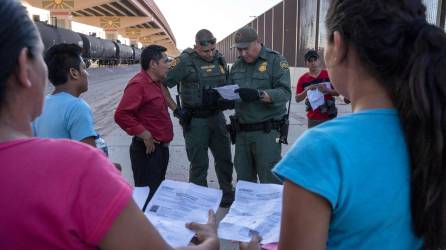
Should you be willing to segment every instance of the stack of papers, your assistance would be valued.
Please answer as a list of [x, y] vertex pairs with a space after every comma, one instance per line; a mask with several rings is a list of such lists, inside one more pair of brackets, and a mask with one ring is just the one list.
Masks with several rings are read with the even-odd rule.
[[169, 180], [164, 180], [147, 206], [145, 214], [167, 243], [173, 247], [187, 246], [196, 233], [186, 228], [185, 224], [190, 222], [207, 223], [208, 217], [208, 211], [211, 209], [216, 212], [222, 198], [222, 191], [196, 185], [191, 183], [187, 183]]
[[220, 238], [234, 241], [249, 242], [253, 234], [261, 235], [263, 244], [279, 242], [280, 223], [281, 217], [282, 202], [283, 186], [275, 184], [260, 184], [243, 181], [238, 181], [236, 188], [235, 200], [225, 218], [220, 223], [218, 233]]

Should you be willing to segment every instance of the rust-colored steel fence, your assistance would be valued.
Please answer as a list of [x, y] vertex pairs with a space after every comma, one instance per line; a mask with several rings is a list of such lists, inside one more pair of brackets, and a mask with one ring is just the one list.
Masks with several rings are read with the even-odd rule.
[[[303, 54], [309, 49], [317, 49], [322, 54], [327, 42], [327, 34], [325, 26], [325, 18], [330, 0], [284, 0], [272, 8], [257, 17], [251, 22], [246, 25], [251, 26], [257, 30], [260, 38], [263, 41], [264, 45], [281, 53], [286, 57], [290, 65], [296, 67], [303, 67], [304, 63]], [[428, 22], [438, 25], [446, 30], [445, 27], [446, 18], [445, 14], [446, 8], [446, 0], [422, 0], [426, 7], [426, 14]], [[219, 42], [217, 45], [218, 50], [224, 54], [228, 63], [233, 63], [238, 56], [236, 49], [231, 49], [233, 42], [234, 32]]]

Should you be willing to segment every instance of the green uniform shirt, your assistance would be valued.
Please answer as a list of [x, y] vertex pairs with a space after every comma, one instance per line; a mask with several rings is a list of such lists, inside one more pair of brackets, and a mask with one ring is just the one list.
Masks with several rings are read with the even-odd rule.
[[189, 48], [185, 50], [182, 54], [173, 61], [165, 82], [165, 85], [171, 88], [177, 85], [180, 85], [180, 95], [182, 103], [185, 107], [200, 107], [203, 103], [203, 89], [207, 89], [212, 88], [226, 84], [228, 75], [226, 63], [222, 55], [217, 51], [212, 62], [208, 62], [200, 58], [194, 50]]
[[242, 101], [237, 101], [234, 108], [241, 124], [256, 123], [263, 122], [272, 119], [280, 120], [286, 113], [286, 103], [290, 100], [291, 94], [290, 76], [289, 67], [286, 59], [277, 52], [262, 46], [261, 52], [255, 62], [249, 64], [244, 62], [241, 58], [238, 58], [232, 67], [229, 78], [229, 82], [233, 84], [237, 84], [242, 88], [251, 88], [265, 91], [272, 99], [272, 103], [266, 103], [261, 101], [257, 101], [250, 103], [246, 103]]

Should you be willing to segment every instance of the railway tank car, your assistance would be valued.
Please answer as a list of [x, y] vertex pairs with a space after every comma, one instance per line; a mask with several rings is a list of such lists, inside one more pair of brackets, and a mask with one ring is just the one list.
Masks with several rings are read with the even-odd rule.
[[116, 42], [114, 42], [117, 52], [116, 56], [116, 60], [118, 60], [118, 63], [124, 64], [123, 63], [127, 64], [131, 64], [133, 60], [132, 58], [133, 56], [133, 51], [131, 47], [126, 45], [121, 44]]
[[49, 48], [57, 44], [65, 43], [76, 44], [80, 46], [81, 47], [83, 47], [83, 40], [81, 36], [77, 33], [74, 32], [70, 30], [65, 29], [57, 28], [53, 26], [38, 22], [36, 24], [42, 38], [45, 47], [45, 51]]
[[140, 54], [140, 49], [131, 47], [126, 45], [92, 36], [86, 35], [81, 33], [77, 33], [67, 29], [57, 27], [40, 22], [36, 22], [37, 27], [41, 35], [45, 47], [45, 51], [52, 46], [63, 43], [70, 43], [79, 45], [83, 49], [82, 56], [87, 66], [90, 66], [91, 62], [96, 62], [100, 65], [116, 65], [122, 63], [129, 64], [139, 62], [141, 53]]
[[142, 52], [142, 49], [132, 46], [133, 53], [132, 60], [133, 58], [133, 63], [139, 63], [140, 61], [141, 56]]

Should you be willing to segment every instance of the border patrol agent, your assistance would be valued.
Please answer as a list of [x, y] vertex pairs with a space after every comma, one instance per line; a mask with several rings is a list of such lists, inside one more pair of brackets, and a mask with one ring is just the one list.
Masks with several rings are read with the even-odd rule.
[[[227, 84], [228, 71], [226, 62], [222, 55], [215, 48], [216, 39], [210, 31], [202, 29], [197, 34], [194, 49], [188, 48], [172, 62], [165, 84], [170, 88], [178, 85], [181, 102], [177, 95], [177, 102], [173, 113], [179, 119], [183, 129], [183, 134], [185, 139], [187, 156], [190, 162], [190, 170], [189, 181], [198, 185], [207, 186], [207, 174], [209, 162], [208, 153], [209, 147], [215, 160], [215, 168], [220, 188], [223, 192], [222, 207], [228, 207], [233, 202], [234, 194], [232, 183], [233, 166], [231, 154], [229, 134], [226, 129], [226, 120], [221, 110], [234, 108], [234, 102], [223, 100], [213, 88]], [[173, 102], [169, 93], [166, 97]]]
[[238, 30], [235, 35], [235, 42], [232, 48], [237, 48], [240, 56], [231, 68], [230, 77], [230, 82], [241, 86], [236, 92], [240, 94], [241, 101], [235, 103], [235, 116], [231, 117], [231, 138], [235, 138], [235, 158], [234, 163], [238, 180], [257, 182], [257, 176], [261, 183], [281, 183], [272, 173], [271, 169], [281, 158], [281, 150], [280, 137], [281, 127], [286, 124], [286, 134], [288, 130], [288, 123], [286, 103], [290, 100], [291, 94], [289, 66], [285, 58], [277, 52], [265, 47], [260, 43], [256, 30], [250, 27], [245, 27]]

